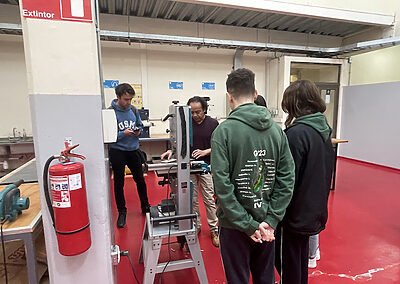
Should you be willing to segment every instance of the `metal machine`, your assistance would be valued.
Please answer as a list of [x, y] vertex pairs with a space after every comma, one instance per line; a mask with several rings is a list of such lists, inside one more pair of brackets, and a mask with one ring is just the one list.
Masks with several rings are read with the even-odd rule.
[[[149, 169], [155, 170], [159, 176], [163, 176], [164, 180], [159, 183], [170, 187], [170, 195], [158, 205], [151, 208], [151, 212], [146, 214], [146, 219], [144, 231], [141, 258], [144, 263], [144, 284], [149, 284], [154, 282], [155, 275], [159, 273], [195, 267], [200, 283], [208, 283], [206, 272], [198, 241], [195, 223], [197, 215], [193, 213], [192, 206], [192, 197], [193, 187], [190, 181], [190, 174], [204, 172], [207, 168], [204, 162], [190, 162], [191, 123], [192, 122], [190, 108], [185, 105], [179, 105], [178, 102], [173, 102], [169, 109], [169, 113], [164, 120], [169, 119], [172, 150], [175, 154], [176, 162], [169, 163], [149, 164]], [[159, 256], [163, 239], [167, 238], [169, 244], [171, 237], [178, 237], [185, 238], [190, 251], [191, 259], [186, 259], [170, 261], [163, 263], [158, 263]]]
[[143, 109], [138, 109], [139, 114], [143, 124], [143, 129], [139, 137], [142, 138], [149, 138], [150, 136], [150, 128], [152, 125], [152, 124], [149, 120], [149, 109], [147, 109], [141, 108]]
[[30, 204], [29, 198], [21, 197], [20, 195], [20, 191], [18, 187], [25, 181], [20, 180], [12, 184], [8, 185], [7, 187], [0, 192], [0, 221], [3, 222], [7, 220], [10, 221], [14, 221], [18, 215], [22, 213], [22, 210], [28, 209]]

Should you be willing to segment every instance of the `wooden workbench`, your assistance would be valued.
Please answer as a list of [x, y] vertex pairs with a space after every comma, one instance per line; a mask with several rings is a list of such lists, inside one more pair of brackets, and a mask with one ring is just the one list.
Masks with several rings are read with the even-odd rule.
[[[27, 232], [31, 232], [32, 228], [37, 221], [38, 218], [41, 218], [40, 200], [39, 187], [37, 183], [31, 183], [29, 184], [22, 184], [19, 188], [21, 192], [21, 197], [29, 197], [30, 202], [30, 206], [27, 210], [23, 210], [21, 215], [19, 215], [17, 219], [13, 222], [6, 222], [3, 226], [3, 231], [22, 233]], [[7, 186], [0, 186], [0, 191], [1, 191]]]
[[[30, 205], [27, 210], [23, 210], [16, 220], [12, 222], [7, 221], [3, 226], [4, 241], [8, 241], [20, 239], [24, 241], [28, 273], [29, 284], [38, 284], [38, 277], [36, 267], [37, 267], [35, 247], [35, 238], [41, 233], [42, 229], [40, 201], [39, 185], [36, 183], [29, 183], [27, 184], [23, 184], [19, 187], [22, 197], [29, 197]], [[7, 186], [0, 186], [0, 190], [2, 190]]]

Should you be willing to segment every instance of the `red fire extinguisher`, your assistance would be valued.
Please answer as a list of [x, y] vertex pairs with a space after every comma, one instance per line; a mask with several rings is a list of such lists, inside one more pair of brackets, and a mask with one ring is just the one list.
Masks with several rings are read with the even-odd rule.
[[[46, 162], [43, 174], [44, 191], [47, 205], [51, 216], [56, 233], [59, 251], [62, 255], [67, 256], [79, 255], [89, 249], [91, 245], [90, 223], [89, 222], [85, 182], [84, 165], [79, 162], [72, 161], [71, 157], [78, 158], [84, 160], [84, 156], [72, 153], [71, 151], [80, 145], [71, 146], [65, 142], [66, 149], [62, 151], [60, 155], [51, 156]], [[58, 159], [60, 163], [50, 166], [51, 161]]]

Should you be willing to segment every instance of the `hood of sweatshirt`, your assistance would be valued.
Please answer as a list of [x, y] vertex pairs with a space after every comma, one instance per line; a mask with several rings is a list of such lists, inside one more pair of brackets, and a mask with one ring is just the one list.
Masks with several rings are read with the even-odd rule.
[[237, 120], [242, 122], [250, 126], [255, 129], [259, 130], [263, 130], [267, 129], [271, 127], [273, 122], [272, 123], [271, 115], [267, 108], [262, 106], [258, 106], [253, 103], [244, 104], [239, 106], [235, 109], [229, 114], [228, 120]]
[[298, 124], [304, 124], [309, 126], [313, 128], [318, 132], [320, 133], [324, 140], [325, 141], [330, 138], [330, 137], [332, 130], [328, 124], [326, 118], [322, 113], [318, 112], [317, 113], [311, 114], [296, 118], [293, 123], [293, 125]]
[[117, 99], [113, 99], [111, 103], [112, 108], [116, 110], [116, 111], [125, 112], [132, 110], [130, 109], [132, 108], [128, 108], [124, 109], [119, 106], [117, 102], [119, 101]]

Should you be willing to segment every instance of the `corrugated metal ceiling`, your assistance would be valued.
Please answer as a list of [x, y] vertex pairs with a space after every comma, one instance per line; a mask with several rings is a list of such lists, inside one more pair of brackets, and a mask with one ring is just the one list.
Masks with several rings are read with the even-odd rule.
[[[294, 32], [333, 36], [345, 37], [370, 28], [371, 26], [359, 24], [340, 22], [311, 18], [286, 15], [228, 8], [202, 5], [163, 0], [99, 0], [100, 12], [109, 14], [126, 15], [141, 17], [203, 23], [236, 26]], [[17, 4], [17, 0], [0, 0], [0, 3]]]

